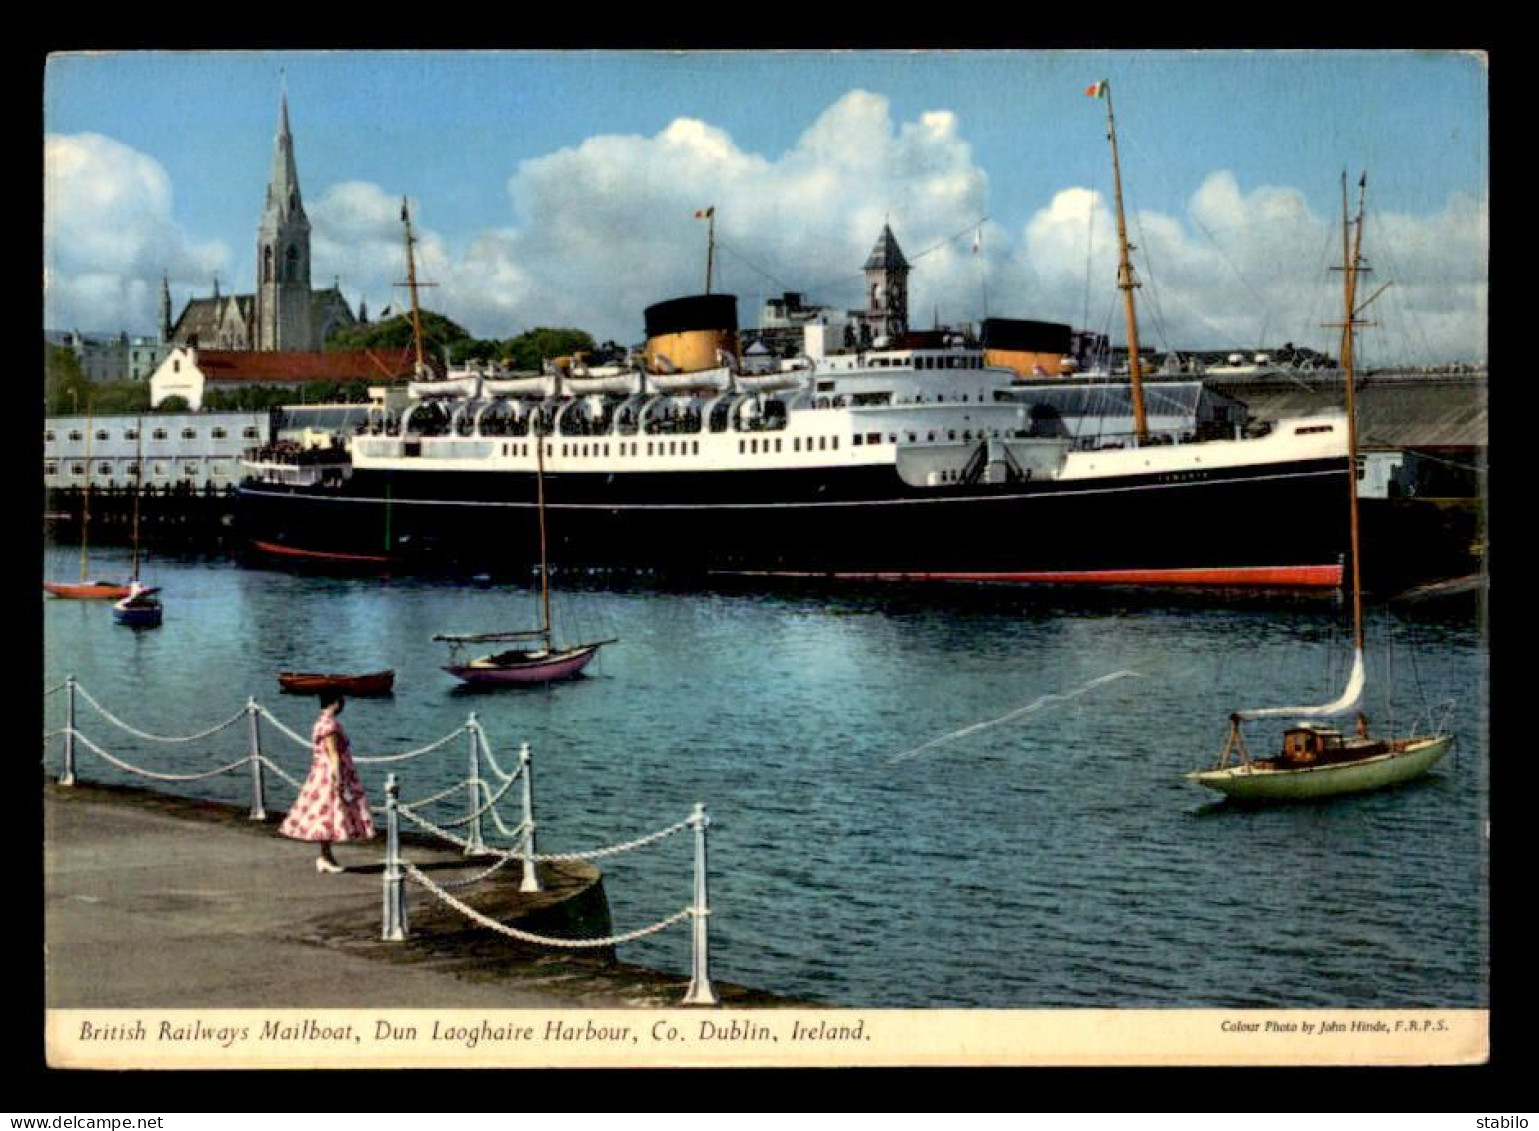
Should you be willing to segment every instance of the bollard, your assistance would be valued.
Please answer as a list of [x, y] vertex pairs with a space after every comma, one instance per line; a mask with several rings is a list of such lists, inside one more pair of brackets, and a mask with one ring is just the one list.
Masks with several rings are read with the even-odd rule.
[[75, 694], [76, 680], [71, 674], [66, 680], [66, 721], [63, 771], [57, 783], [62, 786], [73, 786], [75, 782], [74, 771], [74, 741], [76, 717], [75, 712]]
[[467, 722], [467, 730], [469, 739], [470, 775], [469, 779], [470, 809], [471, 820], [466, 847], [464, 851], [466, 855], [484, 855], [486, 851], [482, 835], [481, 794], [479, 787], [479, 752], [478, 747], [479, 725], [476, 714], [472, 711]]
[[386, 791], [386, 854], [383, 871], [383, 909], [382, 938], [387, 941], [403, 941], [407, 935], [407, 920], [399, 846], [398, 784], [395, 773], [387, 776]]
[[695, 862], [693, 920], [693, 947], [692, 978], [682, 1004], [695, 1005], [714, 1005], [718, 1003], [709, 980], [708, 967], [708, 934], [707, 921], [710, 913], [708, 905], [706, 875], [707, 862], [706, 830], [710, 822], [703, 803], [697, 802], [688, 822], [695, 830]]
[[532, 770], [532, 757], [529, 745], [526, 741], [521, 745], [519, 756], [522, 775], [523, 822], [522, 852], [523, 856], [523, 872], [520, 891], [524, 893], [532, 893], [541, 891], [535, 859], [535, 823], [533, 809]]
[[259, 709], [254, 698], [248, 698], [249, 753], [252, 782], [252, 798], [249, 819], [259, 821], [265, 821], [267, 815], [265, 809], [265, 786], [261, 758]]

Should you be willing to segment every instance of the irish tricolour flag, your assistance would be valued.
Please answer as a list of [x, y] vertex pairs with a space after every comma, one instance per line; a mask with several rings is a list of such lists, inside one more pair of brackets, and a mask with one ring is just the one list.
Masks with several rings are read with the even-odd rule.
[[1108, 89], [1108, 82], [1104, 79], [1086, 88], [1085, 93], [1088, 96], [1098, 98], [1105, 97]]

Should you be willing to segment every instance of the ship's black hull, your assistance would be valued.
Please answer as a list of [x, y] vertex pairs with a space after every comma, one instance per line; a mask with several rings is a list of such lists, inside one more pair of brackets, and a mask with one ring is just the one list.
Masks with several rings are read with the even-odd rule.
[[[1343, 459], [1285, 465], [1070, 484], [1047, 482], [921, 490], [899, 485], [890, 469], [652, 474], [548, 474], [544, 482], [551, 566], [632, 569], [684, 574], [868, 575], [985, 580], [1236, 586], [1253, 588], [1334, 587], [1348, 543]], [[538, 560], [536, 477], [509, 473], [357, 471], [341, 489], [319, 490], [248, 483], [240, 489], [239, 528], [248, 545], [290, 562], [392, 570], [525, 570]]]

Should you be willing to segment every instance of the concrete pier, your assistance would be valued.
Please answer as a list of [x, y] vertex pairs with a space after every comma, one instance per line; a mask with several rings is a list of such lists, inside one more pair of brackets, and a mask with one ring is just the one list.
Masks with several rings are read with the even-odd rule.
[[[382, 840], [336, 846], [343, 875], [316, 874], [311, 846], [276, 836], [279, 813], [262, 822], [249, 820], [243, 808], [132, 789], [85, 784], [64, 788], [44, 780], [45, 1006], [56, 1008], [671, 1008], [681, 1003], [690, 971], [658, 972], [617, 962], [611, 953], [579, 953], [521, 944], [470, 923], [417, 887], [409, 890], [411, 937], [399, 943], [380, 940]], [[541, 864], [542, 893], [520, 894], [518, 867], [504, 868], [458, 894], [486, 913], [534, 934], [603, 937], [611, 931], [601, 873], [587, 863]], [[484, 872], [488, 862], [403, 836], [403, 855], [441, 884]], [[800, 1004], [718, 981], [714, 986], [723, 1005], [766, 1007]]]

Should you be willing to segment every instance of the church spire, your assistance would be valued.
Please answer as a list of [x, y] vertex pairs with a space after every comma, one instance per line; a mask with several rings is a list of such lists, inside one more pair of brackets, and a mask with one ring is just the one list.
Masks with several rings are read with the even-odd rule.
[[276, 137], [272, 171], [267, 191], [266, 212], [279, 218], [306, 220], [301, 200], [288, 109], [286, 90], [280, 99], [280, 119]]
[[311, 305], [311, 228], [302, 205], [285, 87], [280, 98], [280, 109], [271, 174], [258, 235], [258, 271], [255, 319], [255, 348], [262, 350], [300, 350], [312, 348]]

